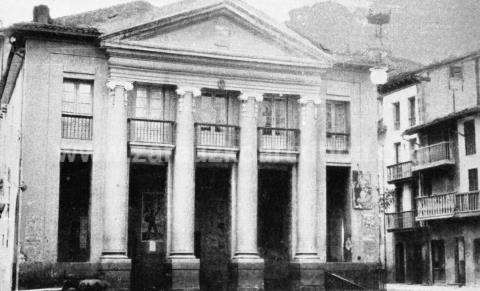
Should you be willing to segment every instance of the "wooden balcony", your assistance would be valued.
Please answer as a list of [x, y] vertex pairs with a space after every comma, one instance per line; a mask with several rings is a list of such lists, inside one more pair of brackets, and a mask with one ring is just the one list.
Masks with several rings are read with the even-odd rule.
[[297, 159], [300, 140], [300, 131], [296, 129], [278, 128], [264, 127], [258, 127], [258, 146], [260, 154], [259, 157], [260, 162], [273, 163], [277, 162], [284, 163], [295, 163]]
[[61, 132], [62, 138], [67, 139], [88, 140], [92, 140], [93, 124], [93, 120], [92, 116], [88, 116], [71, 114], [62, 114], [61, 125]]
[[412, 177], [412, 161], [407, 161], [409, 162], [405, 162], [392, 165], [388, 166], [387, 169], [388, 173], [387, 178], [387, 182], [390, 183], [398, 182]]
[[195, 123], [195, 137], [197, 152], [197, 160], [204, 162], [232, 162], [237, 160], [237, 154], [239, 146], [239, 139], [240, 129], [238, 126], [221, 124]]
[[327, 153], [340, 154], [347, 154], [349, 151], [349, 145], [350, 135], [347, 133], [343, 133], [327, 132], [327, 141], [326, 147]]
[[[158, 161], [166, 162], [171, 155], [174, 146], [175, 126], [175, 121], [156, 120], [137, 118], [131, 118], [128, 120], [129, 134], [129, 141], [130, 155], [147, 162]], [[135, 162], [134, 158], [132, 161]]]
[[387, 225], [387, 230], [390, 231], [402, 231], [411, 230], [419, 226], [418, 225], [418, 224], [415, 220], [415, 212], [413, 211], [402, 211], [404, 212], [392, 213], [387, 213], [385, 214]]
[[455, 217], [461, 217], [476, 216], [480, 215], [480, 198], [478, 190], [473, 192], [459, 193], [448, 193], [416, 198], [417, 208], [417, 213], [416, 220], [424, 220], [441, 219]]
[[412, 170], [415, 171], [436, 167], [451, 165], [455, 164], [454, 154], [453, 147], [453, 142], [446, 141], [435, 144], [423, 147], [420, 148], [414, 151], [413, 167]]

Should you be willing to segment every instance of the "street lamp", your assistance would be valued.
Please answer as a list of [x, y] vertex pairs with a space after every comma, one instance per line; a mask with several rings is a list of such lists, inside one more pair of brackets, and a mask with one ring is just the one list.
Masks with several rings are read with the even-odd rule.
[[376, 26], [375, 37], [379, 42], [381, 47], [373, 48], [372, 52], [376, 53], [375, 60], [376, 65], [370, 69], [370, 78], [371, 82], [375, 85], [382, 85], [386, 83], [388, 79], [388, 75], [387, 72], [388, 68], [384, 62], [383, 57], [386, 53], [384, 48], [383, 39], [383, 25], [390, 23], [391, 14], [390, 12], [386, 13], [379, 12], [374, 14], [373, 10], [370, 10], [367, 16], [368, 22]]
[[389, 69], [385, 66], [376, 66], [378, 67], [373, 67], [369, 69], [370, 71], [370, 79], [373, 85], [382, 85], [386, 83], [388, 79], [388, 75], [387, 70]]

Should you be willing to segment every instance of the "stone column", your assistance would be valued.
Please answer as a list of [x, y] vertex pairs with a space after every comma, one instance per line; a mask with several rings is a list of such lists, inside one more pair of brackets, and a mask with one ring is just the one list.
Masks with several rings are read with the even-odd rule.
[[172, 290], [199, 290], [199, 261], [194, 254], [195, 182], [194, 170], [195, 166], [194, 153], [194, 129], [193, 106], [193, 97], [201, 95], [199, 89], [188, 87], [180, 87], [176, 90], [178, 94], [176, 128], [176, 145], [174, 154], [173, 169], [173, 191], [171, 207], [171, 245], [170, 260], [172, 271]]
[[127, 141], [127, 92], [133, 88], [132, 83], [116, 80], [111, 80], [106, 84], [110, 91], [106, 104], [107, 111], [106, 118], [106, 129], [105, 168], [104, 210], [103, 219], [104, 226], [103, 245], [103, 249], [101, 258], [102, 268], [105, 272], [107, 279], [119, 290], [128, 290], [130, 277], [131, 262], [127, 255], [128, 202], [129, 198], [128, 182], [129, 178], [128, 170]]
[[258, 102], [263, 101], [263, 94], [256, 92], [245, 92], [239, 97], [241, 101], [240, 118], [240, 147], [238, 167], [238, 175], [235, 216], [236, 220], [236, 235], [235, 256], [233, 261], [235, 284], [237, 289], [246, 290], [263, 290], [263, 259], [258, 255], [257, 240], [257, 226], [258, 198], [257, 200], [258, 177], [257, 118]]
[[305, 286], [316, 286], [320, 288], [323, 284], [323, 273], [320, 272], [320, 258], [318, 254], [317, 238], [318, 234], [318, 200], [317, 177], [318, 172], [317, 165], [317, 161], [318, 133], [316, 120], [318, 115], [317, 105], [319, 102], [320, 98], [315, 96], [302, 96], [299, 101], [301, 105], [300, 118], [300, 147], [299, 151], [296, 210], [297, 224], [296, 223], [297, 239], [294, 260], [292, 266], [294, 270], [294, 282], [295, 288], [301, 289]]

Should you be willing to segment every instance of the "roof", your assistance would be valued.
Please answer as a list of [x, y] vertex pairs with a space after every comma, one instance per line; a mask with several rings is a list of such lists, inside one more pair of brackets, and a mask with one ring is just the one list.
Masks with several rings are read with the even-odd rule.
[[69, 25], [49, 24], [40, 23], [36, 22], [25, 22], [23, 23], [19, 23], [12, 25], [9, 29], [13, 31], [22, 32], [40, 32], [59, 35], [67, 35], [89, 37], [96, 37], [100, 35], [97, 29], [92, 27], [81, 27]]
[[405, 135], [411, 135], [432, 127], [432, 126], [436, 126], [446, 122], [454, 121], [465, 117], [479, 113], [480, 113], [480, 106], [474, 106], [460, 111], [454, 112], [449, 114], [433, 120], [427, 123], [422, 124], [412, 127], [409, 128], [402, 133]]

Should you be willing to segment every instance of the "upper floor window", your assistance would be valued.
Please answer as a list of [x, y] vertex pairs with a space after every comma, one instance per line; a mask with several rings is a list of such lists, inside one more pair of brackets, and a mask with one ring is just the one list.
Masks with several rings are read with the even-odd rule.
[[478, 191], [478, 172], [477, 168], [474, 169], [470, 169], [469, 168], [468, 173], [469, 191]]
[[399, 142], [395, 143], [394, 144], [394, 154], [395, 164], [401, 163], [400, 162], [400, 149], [401, 143]]
[[62, 111], [62, 112], [68, 114], [88, 115], [92, 115], [93, 91], [93, 83], [88, 81], [79, 80], [65, 79], [63, 83]]
[[297, 124], [299, 112], [298, 109], [298, 101], [294, 98], [288, 98], [287, 96], [283, 96], [272, 94], [266, 94], [261, 105], [261, 108], [259, 112], [259, 119], [261, 127], [268, 127], [285, 129], [288, 128], [296, 128], [299, 126]]
[[400, 128], [400, 104], [399, 102], [395, 102], [394, 104], [393, 102], [393, 112], [394, 128], [395, 130], [399, 130]]
[[228, 124], [228, 116], [229, 112], [228, 107], [228, 97], [223, 94], [203, 93], [197, 102], [200, 102], [197, 105], [200, 111], [197, 113], [200, 115], [199, 118], [203, 123], [217, 124], [221, 124], [225, 125]]
[[464, 129], [465, 149], [465, 154], [467, 155], [471, 155], [476, 153], [476, 145], [475, 138], [476, 140], [475, 127], [474, 120], [472, 120], [464, 122]]
[[463, 69], [461, 65], [453, 65], [449, 67], [449, 76], [450, 78], [459, 79], [463, 79]]
[[326, 114], [327, 132], [336, 133], [347, 133], [349, 128], [348, 121], [349, 123], [348, 116], [348, 102], [334, 101], [328, 100], [326, 104]]
[[135, 92], [135, 97], [132, 101], [132, 115], [136, 118], [142, 118], [156, 120], [174, 120], [175, 108], [174, 104], [175, 100], [175, 91], [171, 88], [166, 88], [158, 86], [137, 86]]
[[416, 123], [416, 119], [415, 115], [416, 107], [415, 97], [411, 97], [408, 99], [409, 105], [409, 124], [410, 126], [414, 126]]

